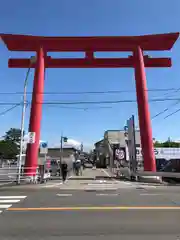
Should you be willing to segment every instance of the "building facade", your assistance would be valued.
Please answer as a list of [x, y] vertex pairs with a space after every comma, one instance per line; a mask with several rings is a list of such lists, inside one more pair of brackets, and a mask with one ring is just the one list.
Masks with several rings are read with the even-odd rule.
[[[97, 161], [100, 161], [103, 165], [105, 164], [106, 166], [108, 165], [112, 167], [114, 166], [114, 161], [115, 159], [127, 161], [129, 160], [128, 143], [128, 138], [127, 134], [125, 130], [108, 130], [104, 132], [104, 137], [102, 140], [95, 143], [95, 148], [97, 155]], [[140, 131], [136, 129], [135, 134], [136, 147], [141, 147], [140, 135]]]

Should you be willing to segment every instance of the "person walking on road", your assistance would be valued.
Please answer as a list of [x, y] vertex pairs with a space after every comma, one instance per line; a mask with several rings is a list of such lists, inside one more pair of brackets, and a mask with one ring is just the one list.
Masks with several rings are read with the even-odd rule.
[[77, 176], [79, 176], [79, 174], [82, 175], [81, 162], [80, 158], [79, 160], [78, 158], [75, 163], [76, 164], [75, 168], [76, 170], [75, 171]]
[[75, 169], [76, 161], [75, 156], [73, 154], [70, 156], [72, 163], [72, 167], [73, 173], [75, 173]]
[[62, 178], [63, 184], [66, 180], [68, 171], [68, 166], [66, 162], [64, 160], [61, 165]]

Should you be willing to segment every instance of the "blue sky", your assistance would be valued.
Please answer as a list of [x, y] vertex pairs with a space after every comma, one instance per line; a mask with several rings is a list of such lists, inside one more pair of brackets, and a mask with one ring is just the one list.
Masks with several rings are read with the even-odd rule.
[[[171, 1], [167, 0], [96, 0], [87, 1], [83, 0], [33, 0], [29, 1], [19, 0], [14, 1], [2, 1], [0, 11], [0, 28], [2, 33], [30, 34], [34, 35], [55, 36], [87, 36], [96, 35], [100, 36], [109, 35], [139, 35], [157, 33], [175, 32], [180, 31], [180, 16], [179, 12], [180, 6], [180, 0], [175, 0]], [[94, 142], [100, 140], [106, 129], [122, 129], [127, 119], [133, 114], [137, 117], [137, 107], [136, 103], [123, 103], [114, 105], [100, 105], [111, 108], [98, 108], [92, 104], [87, 110], [79, 109], [63, 109], [58, 106], [43, 106], [43, 113], [41, 133], [41, 139], [48, 140], [50, 144], [59, 144], [61, 132], [73, 139], [84, 142], [85, 145], [90, 145]], [[135, 90], [134, 73], [132, 69], [49, 69], [46, 71], [45, 88], [45, 92], [62, 91], [96, 91], [119, 90]], [[175, 45], [171, 52], [160, 52], [156, 53], [152, 52], [150, 56], [171, 56], [173, 61], [173, 67], [161, 69], [146, 69], [147, 76], [148, 88], [180, 88], [180, 39]], [[7, 65], [8, 57], [19, 57], [32, 55], [34, 53], [27, 53], [9, 52], [1, 42], [0, 47], [0, 68], [1, 88], [0, 92], [17, 92], [23, 90], [23, 83], [27, 69], [8, 69]], [[154, 119], [152, 123], [154, 137], [161, 139], [167, 139], [168, 135], [176, 139], [180, 138], [180, 133], [177, 129], [179, 121], [180, 112], [164, 120], [164, 116], [179, 108], [180, 105], [176, 105], [169, 112]], [[73, 101], [83, 100], [81, 101], [135, 99], [135, 92], [129, 93], [121, 93], [110, 95], [45, 95], [44, 99], [48, 101], [62, 100]], [[0, 136], [11, 127], [20, 127], [21, 109], [20, 107], [0, 117]], [[173, 103], [168, 102], [161, 103], [150, 103], [151, 116], [156, 114]], [[21, 95], [6, 95], [0, 94], [0, 102], [21, 102]], [[149, 98], [169, 96], [179, 97], [180, 92], [175, 93], [161, 92], [154, 92], [149, 94]], [[29, 76], [28, 91], [32, 91], [33, 70]], [[79, 56], [75, 53], [63, 54], [57, 53], [51, 56], [62, 56], [74, 57]], [[125, 53], [109, 54], [105, 53], [101, 56], [126, 56], [130, 53]], [[26, 116], [26, 129], [28, 129], [29, 113], [29, 107]], [[9, 106], [0, 106], [0, 112], [6, 110]]]

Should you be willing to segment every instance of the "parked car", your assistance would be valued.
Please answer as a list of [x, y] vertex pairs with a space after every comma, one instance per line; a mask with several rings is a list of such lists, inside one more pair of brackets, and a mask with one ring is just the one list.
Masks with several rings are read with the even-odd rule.
[[[180, 159], [170, 159], [167, 163], [162, 169], [161, 171], [165, 172], [169, 172], [180, 173]], [[180, 183], [180, 178], [167, 177], [163, 177], [162, 180], [167, 182], [171, 182]]]

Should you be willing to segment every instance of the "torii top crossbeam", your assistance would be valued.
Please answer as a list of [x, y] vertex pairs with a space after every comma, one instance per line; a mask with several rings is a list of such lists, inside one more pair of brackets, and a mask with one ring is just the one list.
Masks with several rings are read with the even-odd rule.
[[[85, 58], [77, 58], [69, 59], [65, 58], [53, 59], [49, 56], [45, 56], [45, 67], [48, 68], [100, 68], [115, 67], [130, 68], [134, 67], [134, 57], [130, 56], [127, 58], [94, 58], [94, 52], [99, 52], [106, 51], [104, 52], [121, 51], [134, 51], [138, 46], [143, 50], [149, 51], [154, 50], [158, 51], [163, 50], [170, 50], [173, 46], [177, 39], [180, 33], [169, 33], [167, 34], [161, 34], [138, 36], [114, 36], [108, 37], [104, 36], [100, 37], [53, 37], [33, 36], [27, 35], [0, 34], [1, 39], [3, 40], [7, 47], [11, 51], [38, 51], [41, 46], [45, 54], [48, 52], [85, 52]], [[146, 56], [144, 56], [145, 67], [171, 67], [171, 58], [153, 58]], [[29, 58], [23, 59], [13, 59], [9, 58], [9, 67], [14, 68], [27, 68], [29, 67], [34, 68], [36, 64], [32, 64]]]
[[43, 47], [45, 51], [52, 51], [56, 52], [61, 51], [69, 51], [71, 52], [76, 51], [80, 52], [93, 51], [93, 52], [98, 51], [132, 51], [136, 46], [140, 46], [142, 50], [150, 51], [153, 50], [157, 51], [166, 50], [170, 50], [177, 39], [180, 33], [169, 33], [167, 34], [160, 34], [137, 36], [112, 36], [108, 37], [104, 36], [92, 37], [48, 37], [36, 36], [24, 35], [4, 34], [0, 34], [1, 38], [4, 42], [10, 51], [36, 51], [40, 44]]

